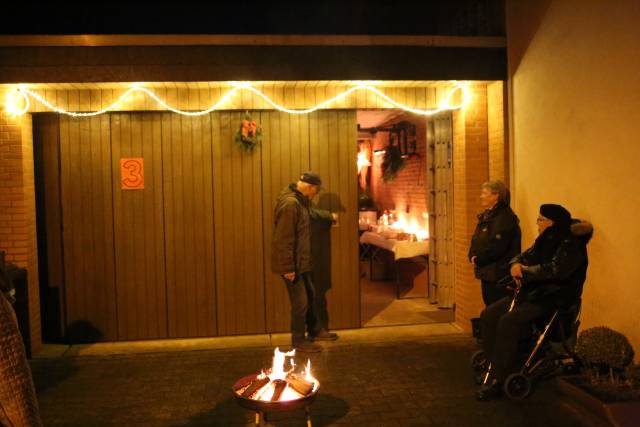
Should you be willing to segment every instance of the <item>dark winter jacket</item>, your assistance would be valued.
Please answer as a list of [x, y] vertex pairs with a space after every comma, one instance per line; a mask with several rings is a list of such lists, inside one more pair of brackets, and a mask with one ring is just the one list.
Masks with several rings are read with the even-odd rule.
[[296, 184], [291, 184], [278, 195], [274, 212], [274, 222], [272, 240], [272, 272], [279, 274], [293, 272], [297, 275], [311, 271], [310, 234], [309, 201], [305, 196], [296, 189]]
[[317, 290], [327, 290], [331, 288], [331, 227], [333, 223], [333, 218], [330, 211], [324, 210], [319, 208], [311, 202], [310, 209], [311, 250], [312, 262], [312, 272], [314, 285]]
[[509, 261], [521, 251], [521, 232], [518, 218], [509, 206], [503, 202], [499, 202], [495, 207], [478, 215], [478, 223], [473, 235], [468, 255], [470, 261], [476, 255], [475, 272], [476, 278], [491, 282], [496, 282], [509, 275]]
[[593, 227], [588, 221], [573, 220], [569, 230], [560, 230], [553, 226], [545, 230], [536, 240], [533, 246], [513, 259], [509, 264], [518, 263], [522, 264], [524, 301], [539, 303], [551, 303], [557, 307], [567, 307], [577, 302], [581, 296], [588, 264], [587, 245], [593, 234]]

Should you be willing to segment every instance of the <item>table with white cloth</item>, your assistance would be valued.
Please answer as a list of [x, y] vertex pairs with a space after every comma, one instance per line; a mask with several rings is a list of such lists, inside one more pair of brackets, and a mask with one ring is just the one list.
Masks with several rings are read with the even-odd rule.
[[396, 290], [397, 298], [400, 298], [400, 286], [397, 261], [401, 259], [410, 259], [417, 262], [422, 260], [426, 269], [428, 265], [429, 245], [429, 240], [419, 241], [399, 240], [393, 236], [393, 232], [388, 234], [384, 232], [380, 233], [371, 231], [365, 231], [360, 237], [360, 243], [364, 248], [364, 257], [368, 259], [370, 264], [370, 277], [373, 281], [373, 267], [375, 262], [380, 262], [382, 255], [381, 251], [386, 251], [392, 253], [396, 272]]

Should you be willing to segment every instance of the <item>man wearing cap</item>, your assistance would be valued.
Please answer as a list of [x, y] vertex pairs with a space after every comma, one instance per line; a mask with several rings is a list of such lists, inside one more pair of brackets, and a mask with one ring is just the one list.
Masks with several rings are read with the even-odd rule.
[[587, 221], [573, 220], [568, 210], [557, 204], [542, 204], [537, 221], [539, 235], [531, 248], [513, 258], [510, 262], [510, 273], [517, 286], [521, 288], [516, 304], [510, 312], [511, 297], [506, 297], [487, 307], [481, 314], [481, 326], [483, 338], [483, 348], [487, 358], [491, 363], [491, 379], [481, 386], [476, 395], [478, 400], [487, 400], [500, 394], [501, 385], [514, 368], [519, 340], [526, 337], [532, 321], [550, 314], [557, 308], [567, 308], [579, 301], [586, 276], [588, 261], [586, 246], [593, 233], [593, 227]]
[[278, 196], [274, 212], [274, 222], [272, 244], [272, 271], [280, 275], [284, 280], [289, 296], [291, 307], [291, 323], [292, 345], [296, 350], [304, 352], [319, 352], [322, 348], [305, 338], [305, 331], [315, 331], [317, 322], [313, 304], [315, 295], [311, 272], [310, 202], [321, 190], [321, 180], [319, 174], [312, 172], [306, 172], [300, 176], [298, 181], [287, 186]]

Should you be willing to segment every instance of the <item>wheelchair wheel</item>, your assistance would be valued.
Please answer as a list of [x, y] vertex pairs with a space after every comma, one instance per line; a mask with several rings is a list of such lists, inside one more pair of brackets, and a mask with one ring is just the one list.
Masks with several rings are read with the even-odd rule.
[[479, 350], [474, 352], [471, 358], [471, 366], [474, 372], [485, 372], [488, 367], [488, 361], [485, 353], [483, 350]]
[[472, 355], [471, 360], [471, 365], [473, 372], [473, 379], [475, 384], [479, 385], [483, 384], [489, 365], [489, 363], [483, 350], [478, 350]]
[[508, 398], [515, 400], [521, 400], [525, 398], [530, 394], [532, 389], [532, 385], [531, 380], [527, 377], [519, 373], [515, 373], [508, 376], [506, 380], [503, 387], [504, 391]]

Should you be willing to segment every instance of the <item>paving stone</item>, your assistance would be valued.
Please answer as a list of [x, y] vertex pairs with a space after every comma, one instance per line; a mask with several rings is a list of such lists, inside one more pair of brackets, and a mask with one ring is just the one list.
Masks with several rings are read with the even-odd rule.
[[[510, 426], [579, 427], [579, 422], [559, 401], [559, 396], [551, 384], [540, 384], [533, 396], [517, 404], [504, 399], [483, 403], [474, 400], [475, 387], [468, 363], [476, 345], [471, 339], [456, 337], [377, 343], [358, 342], [328, 348], [310, 357], [315, 374], [321, 382], [321, 388], [311, 411], [314, 426], [426, 427], [445, 426], [465, 427], [478, 426]], [[231, 386], [241, 376], [257, 372], [271, 364], [271, 348], [235, 348], [161, 353], [53, 358], [33, 360], [32, 365], [44, 426], [249, 426], [254, 424], [254, 414], [238, 406], [232, 397]], [[287, 414], [270, 414], [267, 426], [305, 426], [304, 411]], [[298, 358], [298, 364], [306, 362], [306, 358]]]

